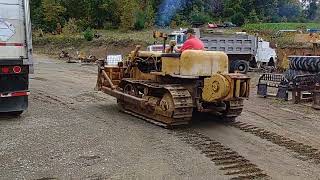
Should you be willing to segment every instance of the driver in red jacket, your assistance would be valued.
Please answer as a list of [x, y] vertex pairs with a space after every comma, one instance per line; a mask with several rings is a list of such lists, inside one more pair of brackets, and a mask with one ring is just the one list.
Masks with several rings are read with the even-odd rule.
[[185, 33], [187, 35], [187, 39], [186, 41], [180, 49], [176, 49], [177, 54], [178, 53], [181, 53], [186, 50], [203, 50], [205, 49], [204, 46], [203, 42], [195, 36], [195, 32], [194, 29], [189, 28]]

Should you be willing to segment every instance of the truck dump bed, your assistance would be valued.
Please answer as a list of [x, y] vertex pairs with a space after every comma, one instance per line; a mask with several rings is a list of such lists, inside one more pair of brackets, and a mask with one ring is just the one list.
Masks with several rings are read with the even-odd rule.
[[236, 55], [238, 54], [245, 55], [243, 54], [256, 55], [257, 51], [258, 44], [258, 41], [256, 37], [251, 35], [233, 34], [207, 34], [209, 35], [204, 35], [201, 39], [204, 43], [205, 44], [205, 48], [210, 51], [222, 51], [228, 54], [232, 54]]

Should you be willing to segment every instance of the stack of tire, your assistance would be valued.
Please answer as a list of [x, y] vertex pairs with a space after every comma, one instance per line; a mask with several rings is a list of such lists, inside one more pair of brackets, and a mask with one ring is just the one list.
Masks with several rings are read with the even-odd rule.
[[320, 72], [320, 56], [291, 56], [290, 58], [289, 56], [290, 64], [290, 68], [285, 73], [285, 78], [290, 81], [292, 81], [295, 76], [300, 75], [316, 74]]

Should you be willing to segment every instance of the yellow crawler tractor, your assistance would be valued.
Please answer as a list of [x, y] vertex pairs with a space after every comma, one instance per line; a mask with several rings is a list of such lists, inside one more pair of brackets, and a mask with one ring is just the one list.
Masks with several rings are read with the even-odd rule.
[[243, 100], [249, 97], [250, 83], [250, 78], [243, 74], [237, 73], [229, 73], [228, 56], [222, 52], [187, 50], [181, 54], [140, 51], [140, 47], [138, 47], [129, 55], [128, 59], [118, 63], [118, 65], [109, 65], [104, 61], [99, 61], [99, 70], [97, 84], [97, 89], [116, 98], [119, 105], [123, 111], [151, 122], [166, 127], [171, 127], [189, 124], [195, 114], [201, 113], [205, 113], [219, 116], [226, 120], [231, 121], [241, 114], [243, 107]]

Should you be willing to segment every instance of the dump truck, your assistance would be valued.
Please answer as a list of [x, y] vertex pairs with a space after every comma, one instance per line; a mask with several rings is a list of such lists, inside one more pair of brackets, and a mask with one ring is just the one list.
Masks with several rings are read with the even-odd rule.
[[250, 78], [243, 74], [239, 73], [229, 73], [229, 60], [227, 54], [222, 52], [191, 50], [184, 51], [183, 54], [141, 51], [139, 45], [127, 58], [116, 65], [110, 65], [105, 61], [99, 61], [99, 67], [97, 83], [97, 89], [116, 98], [119, 106], [123, 111], [161, 126], [168, 127], [172, 127], [189, 124], [196, 114], [208, 114], [226, 121], [233, 121], [241, 114], [244, 105], [243, 101], [249, 97], [250, 83]]
[[[196, 36], [202, 40], [204, 44], [207, 51], [220, 51], [224, 52], [228, 55], [230, 63], [230, 71], [233, 72], [237, 71], [242, 73], [246, 73], [249, 71], [249, 67], [256, 67], [257, 65], [256, 57], [258, 49], [258, 37], [244, 33], [227, 34], [225, 33], [208, 33], [197, 28], [195, 28]], [[182, 32], [186, 31], [182, 29], [179, 31], [175, 31], [169, 34], [166, 34], [165, 38], [169, 41], [176, 41], [177, 47], [181, 47], [186, 40], [186, 35]], [[159, 45], [155, 44], [148, 47], [148, 51], [155, 51], [160, 52], [171, 45], [167, 44], [166, 46], [158, 44]]]
[[29, 73], [33, 73], [32, 48], [32, 37], [30, 16], [29, 1], [27, 0], [0, 0], [0, 113], [8, 113], [11, 115], [19, 115], [28, 108], [29, 83]]

